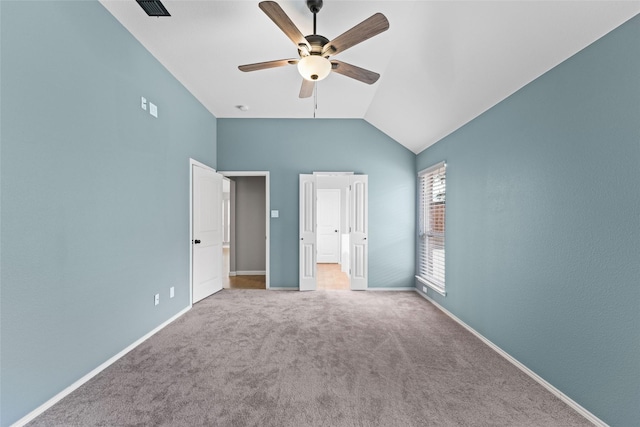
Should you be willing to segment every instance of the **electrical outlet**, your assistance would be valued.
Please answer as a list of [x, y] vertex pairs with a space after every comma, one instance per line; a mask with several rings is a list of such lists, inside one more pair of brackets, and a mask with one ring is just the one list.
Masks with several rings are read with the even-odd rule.
[[160, 294], [155, 294], [154, 299], [154, 305], [159, 305], [160, 299]]
[[146, 111], [147, 109], [147, 101], [145, 97], [141, 97], [141, 108]]
[[170, 287], [170, 298], [173, 298], [175, 295], [175, 287], [171, 286], [173, 287]]
[[427, 293], [427, 287], [425, 286], [423, 286], [423, 291], [426, 295]]

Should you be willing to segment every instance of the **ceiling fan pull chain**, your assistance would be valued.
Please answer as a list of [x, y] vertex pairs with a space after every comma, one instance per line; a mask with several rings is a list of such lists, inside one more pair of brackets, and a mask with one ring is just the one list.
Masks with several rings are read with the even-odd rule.
[[314, 119], [316, 118], [317, 104], [317, 93], [318, 87], [317, 83], [314, 83], [315, 86], [314, 91], [314, 110], [313, 115]]

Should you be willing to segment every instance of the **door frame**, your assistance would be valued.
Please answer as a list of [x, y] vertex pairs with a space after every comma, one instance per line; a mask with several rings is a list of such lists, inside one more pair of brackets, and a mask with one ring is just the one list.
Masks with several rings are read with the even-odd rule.
[[194, 167], [198, 167], [218, 173], [215, 169], [190, 157], [189, 162], [189, 241], [188, 239], [189, 245], [189, 308], [192, 308], [193, 304], [193, 246], [192, 242], [193, 238], [193, 175]]
[[265, 177], [265, 235], [265, 286], [267, 290], [270, 289], [270, 211], [270, 186], [269, 171], [217, 171], [225, 177], [240, 177], [261, 176]]
[[[301, 197], [302, 181], [302, 176], [306, 177], [313, 176], [314, 190], [314, 194], [317, 194], [317, 180], [318, 176], [336, 175], [341, 176], [349, 176], [348, 196], [349, 212], [348, 216], [349, 220], [348, 228], [350, 237], [349, 242], [349, 265], [350, 271], [349, 275], [350, 289], [351, 290], [369, 290], [368, 273], [368, 261], [369, 257], [368, 248], [368, 242], [365, 255], [366, 281], [366, 285], [364, 288], [354, 289], [353, 270], [354, 263], [353, 258], [353, 198], [352, 187], [355, 178], [364, 176], [366, 181], [366, 191], [365, 203], [366, 215], [365, 219], [367, 232], [368, 236], [368, 207], [369, 203], [368, 190], [368, 174], [356, 174], [353, 172], [321, 172], [315, 171], [311, 174], [300, 173], [299, 176], [300, 181], [299, 186], [299, 193], [300, 191], [299, 202], [300, 209], [299, 216], [299, 233], [301, 233], [302, 215], [302, 201]], [[299, 266], [299, 289], [300, 291], [302, 279], [302, 271], [300, 266], [303, 259], [302, 252], [300, 249], [298, 262]], [[317, 215], [317, 207], [314, 199], [314, 215]], [[317, 252], [314, 258], [314, 268], [317, 264]], [[317, 236], [317, 225], [313, 234]], [[317, 271], [315, 277], [317, 289]], [[301, 245], [300, 240], [297, 244]], [[315, 244], [317, 250], [317, 241]], [[365, 236], [364, 240], [368, 239]]]

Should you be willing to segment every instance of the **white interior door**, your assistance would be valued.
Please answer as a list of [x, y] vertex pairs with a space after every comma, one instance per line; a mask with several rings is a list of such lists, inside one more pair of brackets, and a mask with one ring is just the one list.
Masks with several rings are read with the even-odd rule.
[[213, 170], [193, 165], [192, 170], [192, 182], [193, 186], [192, 203], [193, 223], [192, 246], [192, 270], [192, 302], [195, 303], [222, 289], [222, 252], [223, 228], [222, 213], [222, 176]]
[[300, 190], [299, 239], [299, 291], [315, 290], [317, 286], [316, 263], [316, 199], [317, 195], [316, 188], [316, 178], [314, 175], [300, 174]]
[[368, 175], [354, 175], [350, 177], [350, 250], [351, 290], [366, 290], [368, 285], [368, 179]]
[[317, 263], [339, 263], [340, 257], [340, 205], [341, 191], [338, 189], [317, 189]]

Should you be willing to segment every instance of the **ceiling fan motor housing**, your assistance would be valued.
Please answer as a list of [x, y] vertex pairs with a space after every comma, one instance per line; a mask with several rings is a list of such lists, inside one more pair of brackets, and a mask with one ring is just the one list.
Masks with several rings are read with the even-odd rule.
[[[329, 41], [326, 37], [319, 35], [314, 34], [305, 36], [305, 38], [311, 47], [310, 55], [321, 55], [322, 49]], [[298, 53], [302, 56], [302, 53], [300, 49], [298, 49]]]

